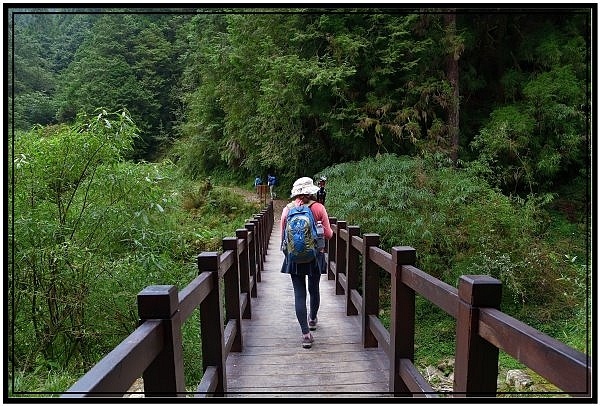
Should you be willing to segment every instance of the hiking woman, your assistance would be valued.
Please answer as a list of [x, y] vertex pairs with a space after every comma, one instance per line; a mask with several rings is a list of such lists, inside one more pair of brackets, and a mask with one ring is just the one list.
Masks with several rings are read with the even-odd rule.
[[[294, 292], [296, 314], [302, 333], [302, 348], [312, 348], [313, 337], [310, 331], [316, 330], [317, 322], [317, 314], [320, 303], [319, 283], [321, 275], [327, 272], [324, 250], [320, 250], [317, 254], [317, 259], [307, 263], [294, 263], [285, 258], [281, 272], [290, 274]], [[290, 209], [304, 205], [309, 207], [315, 222], [321, 221], [324, 229], [324, 239], [329, 240], [333, 235], [326, 209], [321, 203], [315, 202], [311, 198], [319, 189], [310, 177], [303, 177], [296, 180], [291, 191], [292, 202], [285, 206], [282, 212], [280, 221], [281, 225], [282, 239], [285, 239], [285, 231], [286, 223]], [[306, 298], [307, 292], [306, 278], [308, 278], [308, 292], [310, 296], [310, 314], [307, 314]]]

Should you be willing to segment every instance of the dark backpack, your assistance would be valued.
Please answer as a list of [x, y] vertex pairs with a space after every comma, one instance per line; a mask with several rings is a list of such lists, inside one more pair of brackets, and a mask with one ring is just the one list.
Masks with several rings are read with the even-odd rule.
[[309, 205], [315, 202], [311, 202], [307, 205], [302, 205], [290, 208], [286, 218], [283, 240], [284, 249], [287, 254], [288, 261], [295, 263], [308, 263], [316, 259], [317, 253], [316, 241], [317, 237], [316, 223]]
[[318, 192], [317, 190], [316, 197], [317, 201], [324, 205], [325, 205], [326, 192], [325, 188], [321, 187]]

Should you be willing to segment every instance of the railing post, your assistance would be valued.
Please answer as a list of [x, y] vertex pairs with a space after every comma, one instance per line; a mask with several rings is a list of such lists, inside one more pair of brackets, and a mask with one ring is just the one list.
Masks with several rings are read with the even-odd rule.
[[351, 291], [354, 289], [358, 289], [359, 285], [359, 268], [360, 252], [352, 246], [352, 237], [360, 235], [360, 226], [347, 226], [348, 234], [348, 239], [346, 253], [347, 261], [346, 274], [347, 288], [345, 294], [346, 306], [346, 315], [349, 316], [358, 314], [358, 310], [352, 302], [351, 297]]
[[269, 214], [270, 214], [268, 207], [263, 210], [262, 215], [265, 233], [264, 234], [264, 252], [265, 258], [263, 259], [266, 259], [267, 252], [269, 243], [270, 231], [269, 225], [270, 223], [270, 218]]
[[379, 309], [379, 276], [378, 267], [369, 257], [369, 251], [370, 247], [379, 245], [381, 237], [377, 234], [363, 234], [363, 270], [362, 274], [363, 280], [362, 323], [363, 345], [365, 348], [378, 346], [377, 339], [371, 331], [369, 325], [369, 316], [378, 317]]
[[267, 200], [268, 200], [267, 197], [269, 194], [269, 192], [268, 185], [259, 185], [259, 200], [264, 203], [266, 204]]
[[269, 243], [267, 236], [267, 217], [266, 215], [267, 209], [263, 209], [258, 216], [258, 220], [260, 223], [261, 232], [260, 230], [261, 242], [261, 246], [260, 251], [262, 255], [261, 259], [263, 263], [267, 256], [267, 246]]
[[480, 337], [478, 333], [479, 307], [488, 307], [499, 309], [501, 301], [501, 282], [489, 276], [464, 275], [460, 277], [458, 291], [459, 298], [456, 328], [456, 355], [454, 375], [454, 390], [458, 396], [495, 396], [497, 391], [497, 383], [499, 351], [497, 347]]
[[227, 237], [222, 239], [222, 243], [223, 251], [233, 251], [234, 262], [229, 269], [225, 272], [223, 277], [224, 281], [225, 313], [225, 324], [230, 320], [235, 320], [236, 324], [236, 334], [231, 349], [232, 352], [242, 352], [242, 346], [240, 300], [240, 294], [239, 271], [238, 262], [239, 256], [237, 248], [237, 237]]
[[144, 391], [146, 397], [180, 397], [185, 395], [185, 384], [183, 363], [181, 321], [178, 309], [179, 305], [177, 287], [170, 285], [148, 286], [138, 294], [137, 301], [140, 324], [147, 320], [154, 319], [161, 319], [163, 324], [165, 333], [164, 348], [143, 373]]
[[249, 261], [249, 271], [250, 275], [254, 280], [251, 290], [251, 297], [257, 297], [257, 273], [256, 250], [256, 231], [255, 224], [251, 222], [246, 222], [245, 227], [251, 234], [251, 236], [248, 247]]
[[[332, 258], [335, 262], [336, 243], [336, 239], [337, 231], [332, 238], [327, 242], [327, 248], [326, 252], [327, 258], [327, 274], [328, 280], [335, 280], [335, 275], [332, 270], [330, 265], [330, 261]], [[335, 225], [337, 224], [337, 218], [331, 216], [329, 219], [332, 229], [336, 229]], [[333, 258], [329, 257], [333, 252]]]
[[414, 363], [415, 316], [415, 292], [401, 281], [402, 271], [403, 265], [410, 265], [414, 266], [416, 262], [416, 252], [414, 248], [410, 247], [392, 247], [391, 252], [392, 256], [393, 268], [391, 274], [391, 300], [390, 333], [390, 351], [389, 355], [390, 363], [390, 376], [389, 385], [390, 391], [396, 394], [400, 393], [405, 396], [410, 395], [410, 390], [405, 384], [400, 375], [400, 359], [408, 359]]
[[335, 291], [336, 295], [344, 294], [343, 286], [341, 285], [338, 274], [342, 273], [343, 275], [346, 271], [346, 241], [341, 238], [341, 230], [346, 229], [347, 223], [346, 221], [337, 221], [336, 245], [335, 260], [336, 264], [335, 279]]
[[199, 273], [206, 272], [211, 272], [212, 287], [210, 292], [205, 299], [199, 306], [200, 312], [200, 326], [202, 349], [202, 363], [204, 372], [210, 366], [216, 367], [217, 370], [218, 382], [214, 393], [223, 395], [227, 389], [225, 354], [224, 353], [224, 329], [222, 303], [219, 286], [219, 271], [220, 257], [218, 253], [214, 252], [203, 252], [197, 256]]
[[[267, 213], [267, 229], [268, 237], [270, 237], [274, 223], [274, 204], [273, 200], [271, 200], [268, 205], [266, 215]], [[267, 244], [269, 240], [269, 239], [270, 238], [267, 238]]]
[[242, 318], [247, 319], [251, 319], [251, 311], [250, 288], [249, 256], [248, 229], [236, 229], [236, 238], [244, 240], [244, 250], [240, 252], [238, 257], [239, 267], [239, 272], [240, 294], [246, 295], [247, 299], [245, 308], [242, 315]]
[[250, 220], [254, 225], [255, 239], [255, 253], [257, 266], [256, 273], [256, 282], [261, 282], [261, 274], [263, 270], [262, 249], [262, 227], [258, 218], [254, 218]]

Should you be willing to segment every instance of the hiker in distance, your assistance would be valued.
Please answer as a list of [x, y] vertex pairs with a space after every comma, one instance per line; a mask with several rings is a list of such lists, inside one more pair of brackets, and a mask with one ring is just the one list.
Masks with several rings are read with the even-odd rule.
[[268, 174], [267, 179], [267, 183], [269, 187], [269, 191], [270, 193], [271, 199], [274, 199], [275, 197], [274, 187], [276, 184], [277, 180], [275, 176], [270, 174]]
[[255, 179], [254, 183], [255, 189], [257, 194], [259, 194], [259, 187], [262, 183], [262, 180], [259, 175]]
[[[319, 189], [310, 177], [301, 177], [294, 182], [291, 194], [292, 201], [283, 208], [281, 216], [282, 250], [285, 256], [281, 272], [290, 274], [294, 291], [295, 311], [302, 333], [302, 348], [311, 348], [314, 340], [311, 332], [317, 329], [317, 313], [319, 309], [320, 301], [319, 285], [321, 274], [326, 274], [327, 270], [325, 259], [325, 240], [329, 240], [333, 234], [325, 207], [320, 203], [314, 201], [315, 195]], [[310, 296], [310, 312], [307, 313], [306, 297], [307, 293], [307, 279], [308, 281], [308, 292]]]
[[327, 179], [325, 176], [321, 176], [318, 182], [318, 185], [319, 189], [316, 194], [316, 201], [320, 202], [321, 204], [325, 205], [326, 193], [325, 186]]

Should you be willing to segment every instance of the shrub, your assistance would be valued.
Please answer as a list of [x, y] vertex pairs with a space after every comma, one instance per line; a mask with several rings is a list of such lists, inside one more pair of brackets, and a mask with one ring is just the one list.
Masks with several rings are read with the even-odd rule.
[[572, 278], [579, 274], [577, 264], [569, 264], [562, 260], [563, 255], [544, 240], [548, 230], [549, 217], [545, 208], [554, 195], [532, 195], [525, 199], [503, 195], [469, 169], [456, 169], [436, 157], [412, 158], [383, 155], [377, 158], [367, 158], [358, 162], [341, 164], [325, 169], [319, 174], [328, 176], [328, 211], [330, 215], [361, 227], [361, 232], [375, 232], [381, 235], [381, 246], [388, 251], [393, 246], [406, 245], [417, 249], [417, 267], [455, 287], [461, 274], [486, 274], [502, 280], [504, 293], [503, 308], [515, 316], [527, 316], [530, 322], [536, 316], [538, 325], [550, 319], [568, 318], [581, 303], [580, 298], [585, 295], [563, 294], [572, 290], [566, 278]]
[[[28, 133], [19, 133], [14, 142], [15, 161], [8, 176], [14, 179], [14, 193], [10, 194], [15, 216], [10, 218], [14, 228], [14, 239], [8, 241], [13, 260], [9, 280], [9, 315], [14, 334], [9, 335], [9, 362], [20, 378], [21, 387], [37, 380], [21, 378], [30, 374], [51, 376], [57, 371], [72, 371], [78, 376], [88, 369], [133, 331], [137, 323], [136, 295], [148, 285], [174, 285], [181, 289], [197, 275], [195, 257], [201, 250], [220, 250], [221, 238], [233, 235], [258, 208], [224, 189], [207, 183], [198, 184], [184, 179], [170, 161], [155, 164], [126, 162], [121, 158], [135, 136], [135, 127], [126, 114], [102, 112], [93, 118], [81, 116], [79, 121], [71, 126], [40, 127]], [[193, 210], [183, 210], [186, 192], [196, 190], [206, 199]], [[189, 376], [198, 377], [200, 364], [188, 361], [185, 368], [197, 368]], [[186, 338], [193, 334], [193, 327], [186, 327]], [[201, 355], [186, 353], [185, 357], [199, 359]], [[197, 351], [197, 344], [187, 345], [191, 351]], [[62, 391], [75, 382], [63, 383]]]

